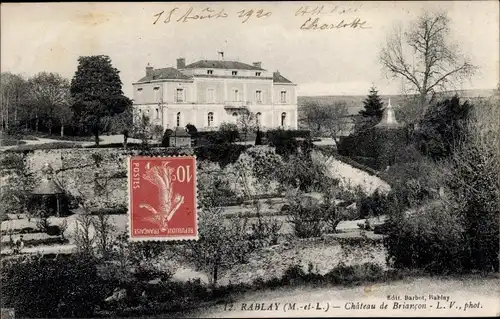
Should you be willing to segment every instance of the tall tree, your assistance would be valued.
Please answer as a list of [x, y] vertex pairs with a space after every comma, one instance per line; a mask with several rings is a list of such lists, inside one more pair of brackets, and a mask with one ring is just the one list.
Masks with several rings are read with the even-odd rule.
[[122, 83], [117, 69], [113, 67], [109, 56], [101, 55], [97, 56], [85, 56], [78, 59], [79, 64], [71, 83], [70, 91], [74, 101], [73, 108], [76, 117], [82, 125], [88, 129], [94, 136], [96, 145], [99, 145], [99, 136], [106, 128], [108, 120], [111, 116], [124, 112], [133, 102], [122, 94]]
[[358, 132], [365, 129], [370, 128], [377, 124], [382, 119], [383, 111], [384, 113], [383, 103], [375, 87], [372, 87], [368, 96], [363, 102], [364, 109], [358, 112], [362, 117], [359, 123], [356, 123], [356, 128], [354, 129]]
[[1, 82], [0, 87], [0, 113], [2, 129], [8, 130], [12, 128], [12, 124], [16, 125], [22, 121], [28, 121], [28, 114], [25, 107], [28, 96], [28, 83], [22, 76], [6, 72], [2, 72], [0, 78]]
[[429, 104], [429, 101], [436, 92], [452, 89], [455, 85], [472, 76], [477, 69], [464, 54], [460, 53], [459, 48], [450, 41], [450, 35], [449, 20], [445, 12], [425, 12], [416, 20], [411, 23], [406, 32], [397, 27], [394, 33], [389, 36], [380, 53], [380, 60], [385, 71], [393, 77], [403, 79], [411, 90], [419, 95], [423, 115]]
[[64, 136], [64, 126], [70, 121], [72, 116], [70, 90], [70, 84], [69, 80], [56, 73], [41, 72], [37, 74], [29, 80], [30, 88], [30, 104], [35, 116], [35, 129], [37, 132], [41, 115], [44, 116], [45, 124], [49, 129], [50, 133], [54, 120], [57, 120], [61, 126], [61, 136]]

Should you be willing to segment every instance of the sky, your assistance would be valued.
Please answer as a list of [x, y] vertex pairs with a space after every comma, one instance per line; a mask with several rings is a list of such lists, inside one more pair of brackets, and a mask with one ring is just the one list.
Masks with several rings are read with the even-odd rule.
[[[463, 83], [462, 89], [494, 89], [499, 81], [499, 1], [413, 1], [345, 2], [287, 2], [153, 3], [10, 3], [1, 5], [1, 71], [18, 73], [28, 77], [42, 71], [55, 72], [72, 79], [80, 56], [105, 54], [110, 56], [113, 64], [120, 72], [124, 93], [131, 98], [133, 83], [145, 75], [145, 66], [149, 63], [156, 68], [176, 66], [176, 59], [183, 56], [188, 64], [201, 59], [217, 59], [217, 51], [224, 51], [225, 59], [249, 63], [261, 61], [264, 69], [277, 71], [298, 85], [299, 95], [366, 95], [373, 83], [381, 94], [398, 94], [401, 90], [401, 80], [388, 78], [382, 70], [378, 57], [381, 46], [395, 25], [405, 26], [425, 10], [445, 10], [450, 18], [451, 38], [480, 70], [470, 81]], [[350, 22], [358, 18], [364, 28], [350, 28], [319, 30], [304, 29], [317, 17], [321, 23], [337, 24], [341, 21]], [[327, 14], [313, 15], [310, 11], [321, 5]], [[214, 17], [203, 19], [181, 18], [208, 15], [207, 7]]]

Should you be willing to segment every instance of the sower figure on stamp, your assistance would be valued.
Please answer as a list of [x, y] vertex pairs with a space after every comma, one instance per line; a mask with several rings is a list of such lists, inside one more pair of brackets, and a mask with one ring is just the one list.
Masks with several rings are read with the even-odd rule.
[[139, 207], [149, 210], [152, 214], [152, 216], [149, 220], [159, 225], [162, 232], [167, 230], [169, 221], [184, 202], [184, 197], [179, 194], [174, 195], [173, 183], [172, 176], [174, 169], [168, 166], [169, 162], [163, 162], [161, 168], [157, 166], [150, 167], [147, 164], [147, 169], [143, 177], [146, 180], [158, 187], [159, 193], [158, 192], [160, 206], [158, 210], [153, 207], [149, 204], [140, 204]]

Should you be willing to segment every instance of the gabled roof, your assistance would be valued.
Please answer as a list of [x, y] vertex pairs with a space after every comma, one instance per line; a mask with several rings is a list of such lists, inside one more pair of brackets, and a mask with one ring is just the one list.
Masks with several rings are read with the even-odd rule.
[[230, 61], [208, 60], [201, 60], [196, 62], [195, 62], [185, 66], [185, 69], [203, 68], [226, 69], [231, 69], [252, 70], [264, 70], [262, 68], [236, 61]]
[[276, 83], [292, 83], [291, 81], [284, 77], [278, 72], [273, 72], [273, 82]]
[[49, 195], [64, 194], [64, 192], [60, 186], [53, 180], [44, 178], [41, 181], [35, 188], [32, 192], [32, 194], [41, 195]]
[[191, 135], [187, 132], [185, 128], [180, 127], [176, 127], [173, 131], [170, 137], [190, 137]]
[[192, 78], [188, 76], [187, 76], [175, 68], [169, 67], [166, 68], [156, 69], [153, 70], [153, 75], [146, 76], [140, 79], [138, 82], [146, 82], [154, 80], [169, 79], [185, 80], [189, 80]]

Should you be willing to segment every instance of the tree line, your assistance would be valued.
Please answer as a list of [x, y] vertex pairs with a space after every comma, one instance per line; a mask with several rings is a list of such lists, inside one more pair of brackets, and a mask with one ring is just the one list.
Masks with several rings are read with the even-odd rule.
[[121, 81], [118, 70], [114, 67], [109, 56], [99, 55], [95, 56], [83, 56], [78, 59], [78, 67], [71, 81], [57, 73], [47, 72], [41, 72], [29, 78], [8, 72], [2, 72], [0, 92], [1, 96], [0, 115], [2, 130], [8, 134], [22, 134], [28, 132], [54, 134], [54, 129], [58, 129], [60, 135], [93, 135], [98, 143], [99, 135], [108, 131], [123, 131], [132, 125], [132, 101], [123, 94]]

